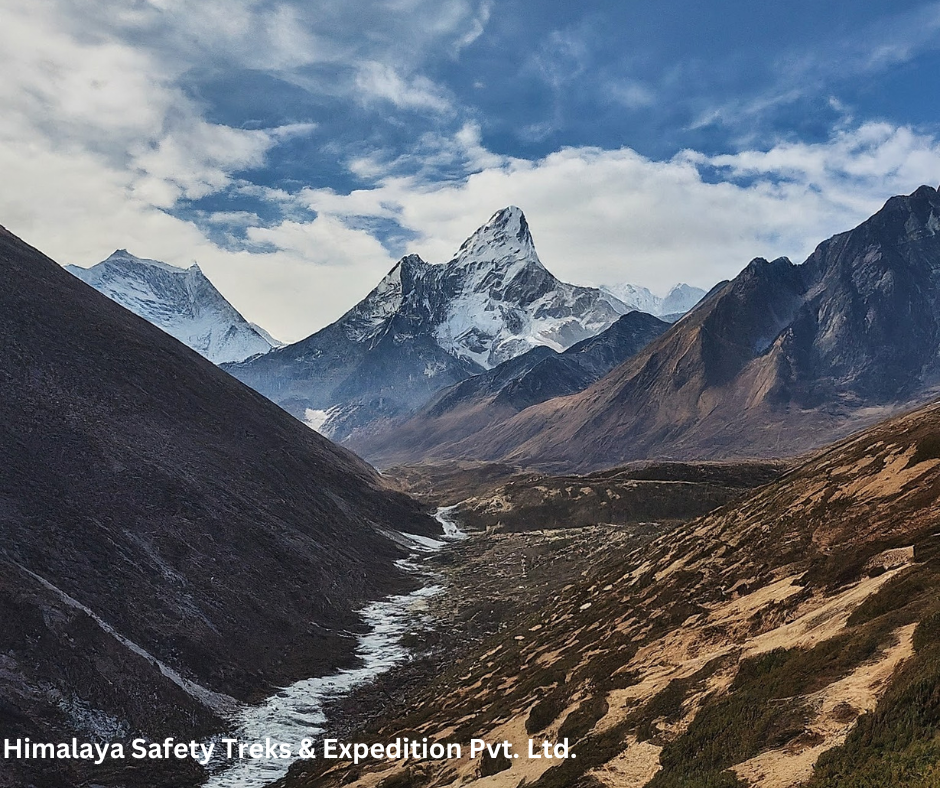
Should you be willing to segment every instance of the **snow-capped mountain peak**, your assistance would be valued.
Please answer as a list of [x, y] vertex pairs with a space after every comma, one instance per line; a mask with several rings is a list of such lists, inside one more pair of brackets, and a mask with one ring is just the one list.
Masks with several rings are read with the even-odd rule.
[[689, 311], [694, 306], [705, 296], [706, 292], [699, 288], [693, 287], [684, 283], [679, 283], [672, 288], [663, 300], [662, 307], [662, 314], [685, 312]]
[[519, 208], [510, 206], [497, 212], [462, 244], [448, 263], [427, 263], [415, 254], [403, 257], [366, 297], [333, 324], [306, 339], [265, 356], [227, 367], [235, 375], [337, 441], [377, 420], [397, 417], [422, 405], [439, 390], [543, 345], [559, 352], [610, 327], [628, 308], [617, 299], [595, 288], [577, 286], [559, 281], [540, 263], [526, 217]]
[[514, 206], [509, 206], [497, 212], [462, 244], [450, 266], [465, 268], [480, 263], [499, 266], [525, 263], [541, 266], [527, 222], [522, 210]]
[[617, 298], [631, 310], [641, 311], [656, 316], [674, 315], [687, 312], [701, 300], [706, 293], [704, 290], [682, 283], [673, 286], [665, 297], [661, 297], [654, 294], [647, 288], [629, 283], [621, 283], [616, 285], [608, 286], [602, 285], [601, 289]]
[[270, 350], [274, 343], [253, 327], [218, 291], [195, 263], [186, 270], [157, 260], [137, 257], [124, 249], [118, 249], [103, 261], [87, 269], [72, 265], [65, 267], [68, 271], [131, 311], [154, 324], [215, 363], [238, 361]]
[[655, 315], [659, 314], [663, 299], [654, 295], [648, 288], [628, 283], [621, 283], [616, 285], [608, 286], [602, 285], [601, 289], [617, 298], [631, 310], [644, 312]]
[[443, 266], [432, 266], [437, 283], [434, 289], [445, 298], [433, 312], [433, 336], [440, 346], [455, 356], [489, 369], [540, 344], [559, 351], [608, 327], [625, 311], [622, 305], [594, 289], [575, 286], [558, 281], [540, 262], [526, 217], [518, 207], [510, 206], [497, 212], [464, 242], [453, 259]]

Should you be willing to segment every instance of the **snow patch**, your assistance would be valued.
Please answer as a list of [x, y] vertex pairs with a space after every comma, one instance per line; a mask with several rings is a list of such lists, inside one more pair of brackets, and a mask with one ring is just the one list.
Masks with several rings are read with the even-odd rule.
[[329, 419], [340, 411], [340, 406], [335, 406], [325, 410], [321, 410], [306, 408], [303, 420], [304, 424], [325, 437], [329, 438], [333, 431], [326, 425]]
[[940, 218], [932, 210], [926, 224], [926, 228], [931, 235], [934, 235], [940, 232]]
[[628, 311], [641, 311], [656, 316], [660, 316], [687, 312], [699, 302], [706, 294], [704, 290], [681, 283], [672, 287], [665, 297], [660, 297], [654, 294], [647, 288], [629, 283], [623, 283], [615, 285], [602, 285], [601, 290], [610, 294], [626, 305]]
[[467, 534], [461, 530], [451, 515], [457, 507], [456, 504], [451, 506], [438, 508], [434, 515], [435, 519], [440, 523], [443, 529], [445, 536], [450, 539], [462, 539], [467, 538]]

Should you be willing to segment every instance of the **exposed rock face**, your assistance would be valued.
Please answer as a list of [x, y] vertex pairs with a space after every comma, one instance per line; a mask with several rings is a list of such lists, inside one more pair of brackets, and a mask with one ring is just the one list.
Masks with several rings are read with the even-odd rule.
[[607, 328], [628, 308], [612, 296], [595, 289], [562, 283], [540, 263], [525, 217], [518, 208], [510, 207], [498, 212], [468, 239], [450, 262], [432, 266], [413, 254], [402, 259], [368, 296], [335, 323], [302, 341], [244, 363], [225, 366], [228, 371], [332, 438], [340, 440], [378, 420], [397, 417], [425, 404], [435, 392], [540, 346], [560, 351]]
[[362, 455], [384, 466], [393, 461], [420, 461], [427, 452], [442, 444], [462, 440], [491, 425], [497, 420], [505, 420], [533, 405], [583, 390], [666, 331], [670, 324], [643, 312], [633, 311], [619, 318], [610, 328], [559, 353], [547, 347], [539, 347], [442, 391], [410, 418], [353, 433], [346, 444]]
[[932, 396], [940, 375], [940, 195], [925, 185], [910, 195], [891, 198], [882, 210], [857, 228], [823, 242], [802, 266], [785, 260], [755, 260], [733, 280], [716, 289], [666, 333], [584, 392], [535, 405], [506, 420], [498, 420], [464, 440], [427, 449], [428, 456], [499, 460], [559, 467], [595, 468], [641, 458], [711, 458], [741, 456], [787, 456], [813, 448], [897, 410]]
[[123, 250], [118, 250], [105, 260], [87, 269], [72, 265], [66, 266], [67, 270], [134, 313], [146, 319], [215, 363], [241, 361], [251, 356], [264, 353], [279, 344], [262, 329], [248, 322], [218, 291], [195, 264], [188, 269], [182, 269], [154, 260], [139, 258]]
[[[152, 737], [198, 735], [221, 725], [219, 714], [233, 702], [258, 699], [281, 685], [350, 662], [354, 643], [343, 630], [359, 625], [354, 611], [365, 602], [411, 584], [393, 564], [406, 553], [385, 534], [396, 529], [425, 534], [440, 532], [411, 499], [388, 490], [369, 465], [323, 438], [174, 339], [76, 279], [0, 227], [0, 410], [0, 699], [0, 730], [44, 742], [94, 734], [118, 738], [133, 732]], [[73, 785], [86, 782], [59, 764], [38, 784]], [[181, 785], [186, 775], [174, 771], [164, 784], [155, 770], [138, 777], [147, 785]], [[12, 764], [0, 761], [0, 783], [27, 784], [25, 777], [9, 777]]]

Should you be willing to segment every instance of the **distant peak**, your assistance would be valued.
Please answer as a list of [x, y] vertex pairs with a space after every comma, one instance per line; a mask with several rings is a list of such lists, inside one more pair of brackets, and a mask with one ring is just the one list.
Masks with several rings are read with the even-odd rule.
[[508, 206], [495, 213], [483, 227], [481, 231], [488, 231], [492, 234], [504, 234], [515, 238], [521, 242], [528, 241], [531, 245], [531, 236], [529, 232], [528, 223], [522, 210], [515, 206]]
[[[147, 266], [153, 268], [157, 268], [168, 272], [182, 274], [186, 272], [186, 269], [171, 265], [157, 260], [145, 258], [140, 258], [124, 249], [116, 249], [104, 262], [113, 262], [130, 263], [136, 266]], [[201, 270], [195, 264], [188, 270], [192, 271], [194, 269], [201, 274]]]
[[521, 209], [515, 206], [508, 206], [493, 214], [490, 219], [464, 242], [458, 251], [455, 262], [508, 262], [523, 259], [540, 265], [526, 218]]
[[417, 254], [408, 254], [399, 260], [398, 266], [409, 267], [418, 267], [427, 265], [425, 261]]

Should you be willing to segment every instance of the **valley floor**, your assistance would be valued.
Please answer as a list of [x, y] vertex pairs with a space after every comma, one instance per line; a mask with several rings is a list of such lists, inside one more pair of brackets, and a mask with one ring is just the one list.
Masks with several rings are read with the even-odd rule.
[[[429, 599], [422, 620], [426, 625], [406, 636], [404, 642], [414, 654], [412, 661], [396, 667], [327, 707], [326, 714], [331, 721], [329, 736], [345, 740], [363, 741], [374, 737], [406, 713], [416, 697], [424, 696], [457, 661], [472, 660], [493, 641], [504, 638], [557, 599], [563, 589], [580, 580], [586, 569], [604, 560], [612, 552], [634, 551], [674, 526], [648, 524], [631, 526], [604, 525], [517, 533], [472, 532], [468, 537], [424, 558], [429, 568], [447, 585], [444, 592]], [[295, 765], [287, 779], [277, 785], [292, 786], [319, 785], [324, 778], [318, 765], [307, 763]], [[398, 735], [409, 735], [404, 728]]]
[[[436, 622], [410, 638], [417, 658], [338, 705], [345, 727], [336, 736], [370, 744], [404, 738], [463, 743], [463, 758], [450, 760], [309, 761], [294, 765], [282, 788], [431, 788], [473, 785], [479, 788], [777, 788], [853, 788], [887, 786], [934, 788], [940, 784], [940, 554], [936, 541], [940, 464], [934, 433], [940, 421], [940, 406], [847, 441], [704, 517], [670, 525], [607, 525], [539, 531], [479, 532], [433, 558], [449, 589], [431, 604]], [[526, 758], [529, 745], [568, 740], [576, 759]], [[467, 757], [471, 738], [510, 743], [518, 759], [499, 754]]]

